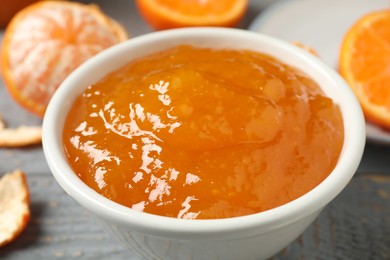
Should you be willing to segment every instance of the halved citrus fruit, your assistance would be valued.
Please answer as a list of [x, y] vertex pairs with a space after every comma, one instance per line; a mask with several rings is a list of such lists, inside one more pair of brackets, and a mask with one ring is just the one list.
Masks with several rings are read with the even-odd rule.
[[1, 53], [2, 72], [5, 84], [13, 97], [23, 106], [37, 115], [42, 116], [51, 97], [61, 82], [77, 67], [86, 60], [102, 50], [127, 39], [127, 34], [124, 28], [103, 13], [97, 6], [65, 1], [40, 1], [25, 8], [16, 14], [9, 24], [5, 32]]
[[136, 3], [141, 14], [148, 23], [154, 28], [158, 30], [168, 29], [181, 27], [202, 26], [211, 26], [232, 27], [237, 25], [243, 16], [247, 8], [248, 0], [137, 0]]
[[390, 9], [371, 13], [358, 20], [349, 30], [346, 34], [342, 43], [339, 61], [339, 69], [340, 73], [348, 83], [356, 95], [361, 104], [363, 110], [367, 120], [386, 128], [390, 129], [390, 30]]

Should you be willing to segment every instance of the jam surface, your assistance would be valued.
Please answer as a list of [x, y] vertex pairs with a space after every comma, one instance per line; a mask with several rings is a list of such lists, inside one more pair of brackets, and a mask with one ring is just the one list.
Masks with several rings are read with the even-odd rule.
[[180, 46], [138, 59], [107, 75], [103, 79], [87, 88], [74, 103], [67, 117], [63, 133], [64, 148], [70, 164], [78, 176], [89, 186], [107, 198], [136, 210], [165, 216], [188, 219], [226, 218], [256, 213], [282, 205], [308, 192], [326, 178], [336, 165], [343, 143], [343, 125], [340, 111], [330, 98], [326, 97], [315, 82], [297, 69], [290, 67], [267, 55], [250, 51], [205, 49], [188, 46]]

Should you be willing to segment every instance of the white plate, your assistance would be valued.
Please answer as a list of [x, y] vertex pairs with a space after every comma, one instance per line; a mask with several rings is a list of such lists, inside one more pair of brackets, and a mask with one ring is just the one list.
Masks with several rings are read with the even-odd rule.
[[[298, 41], [315, 49], [323, 61], [330, 66], [337, 69], [339, 50], [343, 37], [352, 24], [359, 18], [372, 11], [389, 8], [390, 5], [388, 0], [280, 0], [262, 12], [253, 22], [248, 30], [259, 32], [279, 38], [288, 41]], [[390, 144], [390, 133], [374, 125], [367, 123], [367, 139], [372, 142]]]

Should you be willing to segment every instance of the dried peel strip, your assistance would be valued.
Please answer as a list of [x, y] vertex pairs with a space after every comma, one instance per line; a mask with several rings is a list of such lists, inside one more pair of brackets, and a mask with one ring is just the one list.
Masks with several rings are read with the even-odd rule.
[[15, 129], [7, 128], [0, 130], [0, 147], [18, 147], [32, 145], [41, 143], [42, 135], [42, 128], [39, 126], [21, 126]]
[[5, 124], [0, 114], [0, 147], [18, 147], [32, 145], [41, 143], [42, 135], [42, 130], [41, 126], [21, 126], [15, 129], [5, 127]]
[[25, 228], [30, 218], [29, 200], [30, 202], [29, 191], [25, 175], [21, 170], [15, 170], [14, 172], [5, 174], [0, 180], [0, 247], [12, 242]]

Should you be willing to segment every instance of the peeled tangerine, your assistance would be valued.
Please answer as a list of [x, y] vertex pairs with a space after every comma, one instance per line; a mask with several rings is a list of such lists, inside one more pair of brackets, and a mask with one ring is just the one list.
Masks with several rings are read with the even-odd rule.
[[63, 132], [64, 147], [71, 166], [79, 177], [88, 185], [107, 198], [136, 210], [165, 216], [188, 219], [226, 218], [256, 213], [276, 207], [299, 197], [312, 189], [328, 176], [336, 165], [343, 143], [343, 123], [338, 106], [329, 98], [325, 96], [317, 84], [302, 72], [264, 54], [246, 50], [222, 50], [179, 46], [138, 59], [106, 76], [98, 82], [88, 87], [77, 99], [68, 114]]
[[14, 240], [25, 228], [30, 218], [29, 201], [29, 192], [24, 172], [17, 170], [3, 176], [0, 180], [0, 247]]

